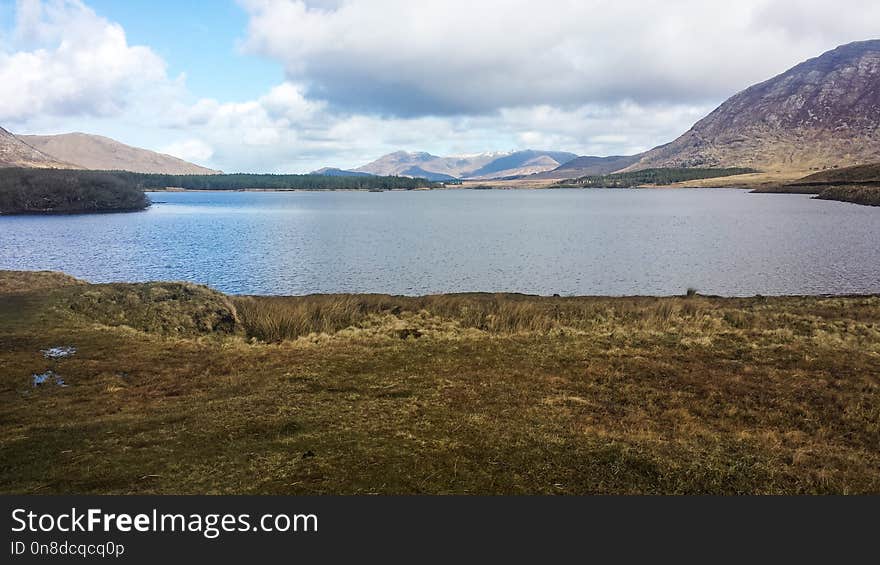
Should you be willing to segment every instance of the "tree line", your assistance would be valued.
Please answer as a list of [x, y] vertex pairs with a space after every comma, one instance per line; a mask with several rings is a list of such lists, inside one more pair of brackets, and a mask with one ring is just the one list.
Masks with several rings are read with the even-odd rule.
[[141, 188], [129, 181], [114, 174], [103, 172], [48, 169], [0, 169], [0, 214], [45, 213], [66, 213], [132, 211], [145, 209], [151, 204]]
[[244, 173], [209, 175], [178, 175], [133, 173], [120, 171], [113, 174], [146, 190], [170, 188], [177, 188], [197, 190], [286, 189], [317, 190], [363, 190], [431, 188], [438, 185], [425, 179], [394, 176], [336, 176], [313, 174], [250, 174]]

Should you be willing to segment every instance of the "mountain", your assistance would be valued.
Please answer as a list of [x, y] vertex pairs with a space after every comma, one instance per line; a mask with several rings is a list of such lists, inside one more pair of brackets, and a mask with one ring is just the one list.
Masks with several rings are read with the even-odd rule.
[[81, 133], [71, 133], [58, 135], [19, 135], [18, 138], [43, 153], [65, 162], [74, 164], [79, 168], [95, 170], [121, 170], [146, 173], [182, 174], [217, 174], [217, 171], [196, 165], [172, 156], [130, 146], [106, 137]]
[[379, 175], [405, 175], [406, 171], [416, 167], [426, 172], [446, 175], [452, 178], [459, 178], [468, 172], [484, 165], [498, 157], [498, 153], [487, 153], [449, 157], [440, 157], [424, 152], [416, 152], [396, 151], [354, 170]]
[[578, 157], [567, 162], [552, 170], [533, 175], [529, 178], [536, 179], [565, 179], [608, 174], [618, 171], [635, 163], [641, 158], [638, 154], [634, 156], [610, 156], [606, 157], [584, 156]]
[[766, 170], [793, 170], [858, 164], [880, 161], [880, 39], [847, 44], [802, 63], [779, 75], [736, 94], [674, 141], [646, 152], [626, 171], [660, 167], [749, 167]]
[[420, 152], [411, 153], [404, 151], [398, 151], [383, 156], [370, 163], [354, 169], [355, 171], [368, 173], [381, 176], [399, 175], [404, 170], [419, 163], [427, 163], [441, 158], [428, 153]]
[[447, 174], [428, 171], [418, 166], [413, 166], [403, 170], [400, 174], [400, 176], [404, 176], [416, 178], [423, 178], [432, 181], [437, 182], [457, 180], [458, 178]]
[[38, 168], [78, 168], [70, 163], [65, 163], [36, 149], [4, 129], [0, 126], [0, 167], [6, 168], [11, 167]]
[[413, 176], [417, 174], [434, 176], [431, 180], [447, 180], [467, 178], [478, 179], [498, 178], [528, 174], [551, 170], [576, 157], [575, 154], [552, 151], [525, 150], [505, 153], [487, 153], [442, 157], [423, 152], [412, 152], [399, 151], [384, 156], [355, 170], [380, 175], [390, 175]]
[[323, 168], [313, 171], [309, 174], [316, 175], [349, 177], [364, 177], [375, 176], [370, 173], [361, 172], [329, 167], [323, 167]]
[[576, 158], [576, 154], [564, 152], [525, 150], [515, 152], [495, 159], [483, 166], [467, 174], [467, 178], [480, 179], [486, 179], [526, 175], [552, 170]]

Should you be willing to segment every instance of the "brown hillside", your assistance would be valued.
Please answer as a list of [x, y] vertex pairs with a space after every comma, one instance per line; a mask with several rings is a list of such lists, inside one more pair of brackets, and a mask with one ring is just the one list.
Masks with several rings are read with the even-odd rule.
[[54, 168], [78, 168], [75, 166], [61, 161], [40, 151], [23, 141], [4, 129], [0, 126], [0, 167]]
[[19, 135], [20, 139], [43, 152], [65, 162], [74, 163], [80, 167], [93, 170], [121, 170], [144, 173], [185, 174], [214, 174], [218, 172], [169, 155], [130, 146], [106, 137], [81, 133], [42, 136], [36, 135]]
[[762, 170], [791, 170], [862, 164], [880, 161], [880, 39], [845, 45], [802, 63], [778, 76], [749, 88], [731, 98], [673, 142], [648, 151], [638, 162], [624, 170], [635, 170], [658, 167], [750, 167]]

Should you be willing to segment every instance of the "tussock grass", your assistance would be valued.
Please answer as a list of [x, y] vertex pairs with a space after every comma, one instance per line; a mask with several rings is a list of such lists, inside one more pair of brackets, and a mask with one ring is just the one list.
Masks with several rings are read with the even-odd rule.
[[272, 297], [240, 297], [233, 300], [242, 324], [248, 336], [266, 342], [277, 342], [315, 333], [332, 333], [363, 322], [370, 313], [376, 313], [386, 310], [379, 300], [375, 301], [346, 296], [318, 296], [305, 299], [296, 299]]
[[91, 322], [111, 326], [126, 326], [137, 330], [167, 335], [197, 335], [214, 333], [231, 334], [239, 330], [239, 322], [235, 307], [229, 297], [203, 286], [186, 283], [147, 283], [143, 284], [120, 284], [90, 285], [86, 288], [58, 293], [55, 303], [55, 311], [73, 315]]
[[318, 295], [302, 297], [238, 297], [233, 300], [244, 330], [249, 337], [268, 342], [279, 342], [315, 333], [331, 334], [347, 328], [364, 327], [385, 316], [404, 317], [418, 316], [454, 322], [458, 327], [475, 329], [494, 334], [536, 333], [547, 334], [557, 331], [586, 331], [618, 323], [635, 324], [644, 329], [652, 328], [662, 330], [677, 322], [699, 318], [710, 305], [690, 290], [686, 298], [628, 298], [601, 300], [586, 298], [554, 298], [507, 294], [460, 294], [413, 297], [382, 295]]

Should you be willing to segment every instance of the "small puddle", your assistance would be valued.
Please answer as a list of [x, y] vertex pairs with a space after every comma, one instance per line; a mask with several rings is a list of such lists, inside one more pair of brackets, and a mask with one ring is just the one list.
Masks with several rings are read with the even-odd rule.
[[32, 374], [33, 387], [37, 387], [46, 384], [54, 384], [61, 387], [67, 387], [68, 385], [64, 382], [63, 378], [52, 370], [49, 370], [41, 374]]
[[60, 346], [56, 347], [53, 347], [46, 349], [40, 351], [46, 359], [61, 359], [69, 357], [76, 353], [76, 348], [72, 346]]

